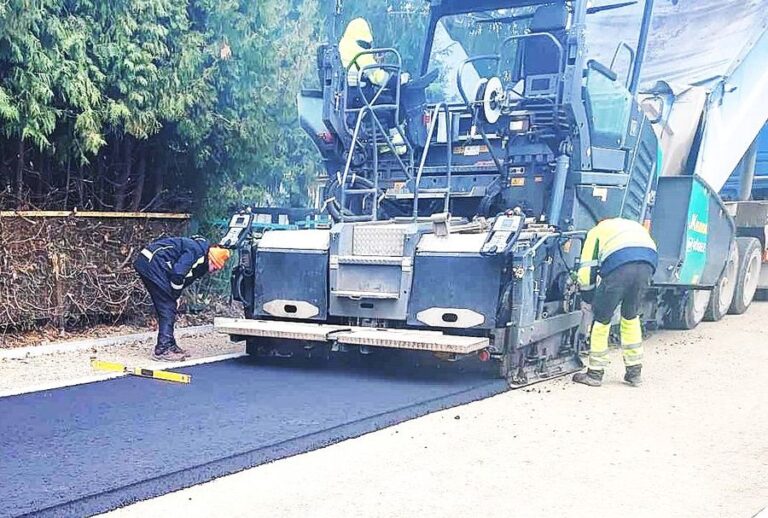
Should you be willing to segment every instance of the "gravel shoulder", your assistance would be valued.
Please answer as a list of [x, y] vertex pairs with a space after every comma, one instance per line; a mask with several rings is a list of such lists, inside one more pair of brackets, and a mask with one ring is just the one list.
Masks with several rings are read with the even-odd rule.
[[[23, 391], [46, 385], [57, 384], [65, 385], [76, 382], [101, 374], [91, 368], [91, 359], [116, 362], [135, 367], [157, 369], [168, 365], [151, 359], [155, 338], [117, 345], [98, 345], [85, 350], [80, 349], [19, 359], [0, 358], [0, 392], [15, 391]], [[244, 353], [244, 343], [231, 343], [227, 337], [209, 330], [198, 334], [177, 339], [179, 345], [189, 351], [191, 360], [234, 353]]]
[[763, 323], [768, 321], [768, 304], [755, 304], [746, 315], [703, 326], [692, 332], [660, 332], [647, 341], [644, 385], [636, 390], [621, 383], [622, 369], [620, 355], [614, 351], [604, 387], [597, 389], [575, 385], [563, 378], [417, 419], [333, 446], [269, 464], [114, 511], [111, 516], [188, 516], [372, 517], [419, 516], [424, 518], [454, 516], [594, 517], [599, 516], [646, 517], [752, 517], [768, 505], [768, 350]]

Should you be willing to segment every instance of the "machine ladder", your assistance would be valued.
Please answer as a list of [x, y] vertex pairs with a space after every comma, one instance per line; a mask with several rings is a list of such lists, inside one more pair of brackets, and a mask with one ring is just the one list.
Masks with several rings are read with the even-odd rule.
[[[419, 212], [419, 198], [421, 194], [430, 195], [441, 194], [444, 198], [444, 203], [443, 212], [448, 213], [450, 209], [451, 186], [452, 176], [453, 142], [452, 119], [449, 107], [444, 103], [438, 103], [433, 110], [425, 146], [423, 150], [413, 189], [413, 216], [414, 220], [418, 218]], [[421, 181], [433, 138], [435, 130], [439, 123], [439, 118], [441, 113], [445, 114], [447, 140], [446, 147], [447, 156], [445, 176], [446, 178], [446, 187], [442, 188], [422, 188]]]
[[[396, 49], [387, 48], [370, 50], [359, 53], [349, 66], [347, 72], [353, 67], [361, 56], [368, 55], [384, 56], [393, 55], [395, 63], [391, 64], [380, 63], [360, 67], [355, 88], [364, 105], [358, 108], [346, 108], [345, 114], [355, 116], [355, 122], [350, 149], [347, 156], [344, 170], [339, 181], [341, 192], [341, 221], [374, 221], [378, 219], [378, 210], [381, 197], [380, 183], [381, 173], [380, 162], [384, 151], [392, 154], [396, 167], [402, 170], [408, 180], [412, 182], [414, 165], [414, 151], [400, 126], [400, 111], [402, 58]], [[394, 83], [394, 99], [390, 101], [380, 101], [387, 85], [379, 86], [370, 98], [365, 93], [362, 85], [367, 72], [381, 70], [398, 78]], [[362, 187], [355, 187], [360, 177], [353, 169], [353, 158], [357, 149], [372, 157], [372, 169], [370, 173], [370, 184]], [[365, 198], [370, 197], [370, 213], [351, 216], [344, 213], [348, 199], [355, 196], [362, 197], [361, 208], [365, 208]], [[394, 142], [381, 118], [394, 121], [394, 128], [399, 135], [402, 144]], [[400, 146], [406, 146], [406, 153], [401, 156], [397, 151]], [[347, 93], [350, 87], [347, 83]]]

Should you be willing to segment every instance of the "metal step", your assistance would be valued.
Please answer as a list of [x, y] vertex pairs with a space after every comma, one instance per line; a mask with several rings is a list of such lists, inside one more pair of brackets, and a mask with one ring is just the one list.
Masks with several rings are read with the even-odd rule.
[[346, 191], [345, 191], [347, 195], [359, 195], [374, 194], [378, 192], [378, 190], [373, 188], [368, 188], [370, 189], [346, 189]]
[[[451, 198], [462, 198], [481, 197], [485, 195], [486, 189], [482, 187], [480, 188], [473, 188], [470, 192], [451, 191]], [[414, 198], [414, 192], [392, 192], [390, 191], [385, 193], [385, 199], [409, 200]], [[426, 192], [422, 189], [419, 193], [419, 199], [440, 199], [445, 198], [447, 192]]]
[[353, 299], [354, 300], [368, 299], [383, 300], [395, 300], [399, 299], [399, 293], [387, 292], [372, 292], [362, 291], [340, 290], [331, 290], [331, 294], [337, 297]]
[[412, 265], [412, 260], [409, 256], [408, 258], [395, 256], [394, 257], [384, 256], [374, 256], [355, 255], [351, 256], [339, 256], [334, 259], [335, 255], [330, 258], [332, 263], [336, 262], [341, 265], [345, 264], [356, 265], [370, 265], [393, 266], [401, 266], [406, 267]]
[[215, 318], [214, 327], [216, 331], [224, 334], [293, 340], [323, 342], [336, 342], [341, 344], [450, 353], [459, 354], [469, 354], [489, 347], [489, 339], [484, 337], [476, 337], [448, 335], [438, 331], [430, 331], [403, 329], [379, 329], [364, 327], [278, 321], [270, 321], [228, 318]]

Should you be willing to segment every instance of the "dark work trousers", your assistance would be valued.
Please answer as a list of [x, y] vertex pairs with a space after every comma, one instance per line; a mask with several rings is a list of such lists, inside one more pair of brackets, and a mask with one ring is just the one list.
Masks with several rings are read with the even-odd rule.
[[596, 289], [592, 306], [594, 320], [603, 324], [609, 324], [617, 307], [621, 304], [621, 317], [625, 320], [632, 320], [638, 317], [641, 298], [644, 292], [650, 284], [653, 273], [652, 266], [644, 262], [632, 262], [620, 266], [601, 279]]
[[[374, 105], [394, 105], [396, 101], [395, 94], [397, 86], [400, 77], [390, 74], [390, 78], [382, 92], [381, 85], [369, 84], [362, 87], [363, 94], [370, 103], [379, 91], [380, 92]], [[377, 110], [376, 113], [386, 131], [395, 126], [394, 110]], [[357, 86], [349, 86], [350, 107], [357, 108], [362, 108], [366, 104], [360, 95], [360, 91]], [[356, 123], [357, 115], [350, 114], [348, 117], [348, 124], [353, 130]], [[370, 125], [374, 124], [372, 117], [368, 115], [364, 122]], [[380, 134], [382, 130], [376, 125], [376, 132]], [[404, 112], [401, 107], [401, 120]], [[379, 135], [380, 140], [384, 140], [383, 136]]]
[[158, 321], [158, 337], [155, 349], [155, 354], [162, 354], [176, 344], [174, 336], [174, 329], [177, 311], [177, 301], [165, 290], [156, 285], [153, 281], [139, 274], [150, 295]]

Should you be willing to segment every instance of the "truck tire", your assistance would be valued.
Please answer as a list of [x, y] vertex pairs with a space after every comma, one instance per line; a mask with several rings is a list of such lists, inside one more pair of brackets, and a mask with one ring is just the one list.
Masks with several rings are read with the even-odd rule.
[[734, 299], [736, 284], [739, 268], [739, 250], [735, 242], [730, 251], [728, 262], [724, 270], [720, 280], [711, 293], [710, 301], [704, 316], [704, 321], [715, 322], [721, 320], [728, 312]]
[[759, 240], [752, 237], [738, 237], [736, 241], [738, 249], [739, 261], [739, 265], [735, 290], [734, 298], [730, 306], [729, 313], [737, 315], [742, 314], [747, 310], [753, 301], [758, 284], [762, 265], [762, 248]]
[[680, 298], [675, 307], [670, 308], [670, 311], [666, 318], [665, 325], [668, 329], [687, 330], [693, 329], [701, 323], [707, 310], [712, 292], [704, 290], [686, 290], [683, 296]]

